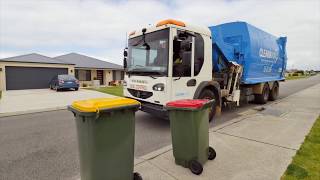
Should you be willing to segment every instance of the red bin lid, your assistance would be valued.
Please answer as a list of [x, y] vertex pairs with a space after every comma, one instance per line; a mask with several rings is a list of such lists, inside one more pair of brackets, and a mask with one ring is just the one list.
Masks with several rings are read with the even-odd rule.
[[178, 100], [169, 102], [165, 105], [168, 107], [187, 108], [196, 109], [201, 108], [210, 101], [207, 99], [185, 99], [183, 100]]

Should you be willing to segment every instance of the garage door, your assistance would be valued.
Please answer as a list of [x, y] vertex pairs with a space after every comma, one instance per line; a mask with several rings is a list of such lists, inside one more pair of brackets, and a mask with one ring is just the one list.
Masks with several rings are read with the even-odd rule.
[[124, 72], [123, 71], [119, 71], [113, 70], [113, 80], [123, 80], [124, 78]]
[[53, 68], [31, 67], [18, 67], [8, 66], [5, 68], [6, 74], [6, 89], [9, 90], [30, 89], [35, 89], [48, 88], [51, 80], [55, 75], [64, 74], [68, 74], [68, 69], [66, 68]]

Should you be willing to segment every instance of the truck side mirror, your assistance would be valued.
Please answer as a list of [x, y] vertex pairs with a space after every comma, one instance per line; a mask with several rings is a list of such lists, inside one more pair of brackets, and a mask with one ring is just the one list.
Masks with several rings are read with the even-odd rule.
[[194, 35], [188, 32], [181, 32], [176, 36], [174, 38], [174, 42], [180, 42], [178, 43], [180, 47], [178, 48], [181, 49], [185, 51], [191, 51], [192, 49], [192, 41], [189, 40], [192, 39], [188, 37], [194, 37]]
[[123, 68], [126, 69], [127, 67], [127, 58], [125, 57], [123, 61]]
[[181, 49], [183, 49], [185, 51], [191, 51], [192, 49], [192, 43], [190, 41], [186, 40], [184, 41], [182, 41], [181, 44]]
[[195, 37], [195, 35], [190, 32], [186, 31], [182, 31], [184, 32], [180, 32], [176, 37], [181, 40], [186, 40], [190, 37]]
[[128, 49], [126, 48], [125, 48], [123, 53], [124, 57], [127, 57], [128, 55], [128, 51], [127, 53]]
[[129, 48], [125, 48], [123, 53], [124, 57], [123, 62], [123, 68], [126, 69], [127, 67], [127, 61], [128, 51], [127, 53], [128, 49]]
[[181, 48], [181, 40], [180, 40], [175, 37], [174, 41], [173, 42], [173, 51], [175, 52], [179, 52]]

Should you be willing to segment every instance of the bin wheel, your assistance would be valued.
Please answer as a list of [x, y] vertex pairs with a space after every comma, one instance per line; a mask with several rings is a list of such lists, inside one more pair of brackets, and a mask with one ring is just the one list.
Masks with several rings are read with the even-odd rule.
[[211, 147], [209, 147], [208, 156], [208, 160], [214, 160], [216, 157], [216, 151]]
[[135, 171], [133, 180], [143, 180], [140, 174], [136, 172]]
[[191, 160], [189, 164], [189, 168], [193, 174], [199, 175], [203, 172], [203, 168], [202, 164], [195, 160]]

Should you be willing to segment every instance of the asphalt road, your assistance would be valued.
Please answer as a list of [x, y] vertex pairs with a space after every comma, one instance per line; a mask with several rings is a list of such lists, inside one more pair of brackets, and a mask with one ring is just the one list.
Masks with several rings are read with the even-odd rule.
[[[15, 116], [0, 118], [0, 180], [46, 180], [69, 179], [79, 174], [79, 169], [78, 152], [75, 127], [75, 123], [72, 114], [65, 109], [60, 111], [55, 111], [32, 114]], [[138, 112], [136, 116], [136, 138], [135, 151], [137, 157], [167, 145], [171, 144], [169, 122], [154, 117], [142, 112]], [[320, 83], [320, 75], [306, 79], [294, 80], [280, 83], [280, 98], [283, 98], [313, 85]], [[253, 104], [249, 104], [238, 108], [224, 109], [221, 116], [215, 119], [211, 126], [223, 123], [233, 118], [239, 116], [238, 113], [257, 106]]]

